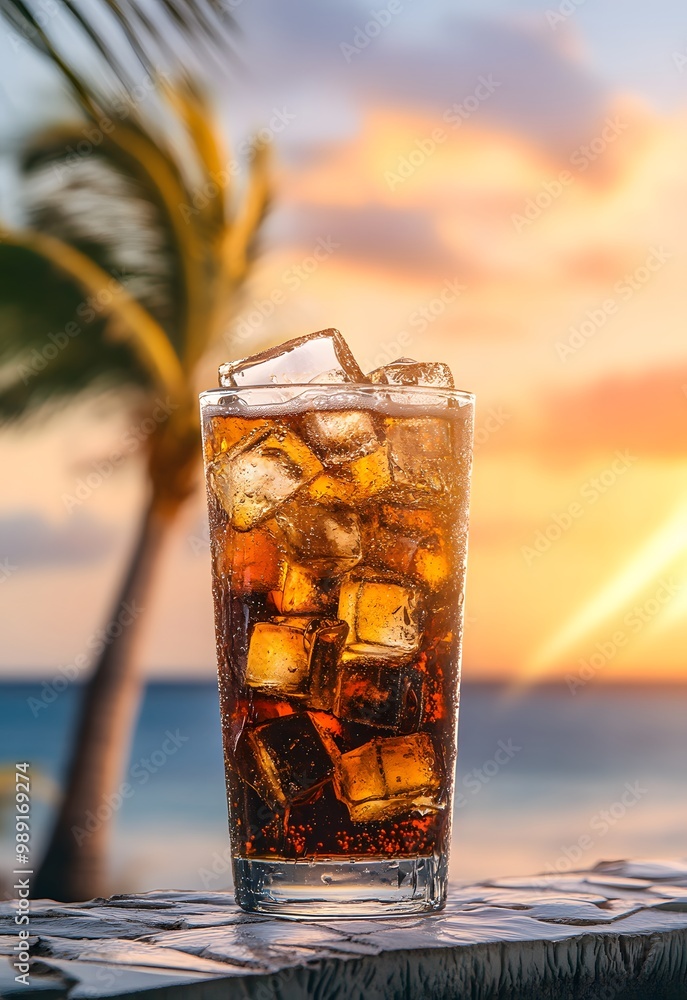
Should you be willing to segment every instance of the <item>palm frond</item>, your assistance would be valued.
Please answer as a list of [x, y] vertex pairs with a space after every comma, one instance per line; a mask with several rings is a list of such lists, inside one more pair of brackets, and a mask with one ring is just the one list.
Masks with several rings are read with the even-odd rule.
[[[101, 131], [90, 136], [100, 143], [96, 148], [90, 142], [84, 147], [84, 131], [77, 126], [57, 130], [35, 139], [23, 159], [25, 209], [32, 227], [69, 243], [96, 261], [105, 270], [126, 275], [128, 290], [164, 328], [179, 357], [183, 352], [188, 310], [184, 252], [189, 233], [180, 233], [175, 202], [183, 198], [185, 189], [173, 167], [150, 140], [128, 126], [118, 129], [116, 141]], [[89, 152], [84, 156], [75, 151], [84, 148]]]
[[114, 76], [120, 81], [124, 81], [127, 77], [127, 71], [117, 54], [107, 43], [88, 18], [83, 14], [74, 0], [62, 0], [63, 5], [89, 41], [94, 47], [106, 65], [110, 66]]
[[98, 151], [84, 158], [65, 153], [68, 146], [74, 147], [76, 136], [64, 132], [54, 137], [55, 145], [42, 143], [40, 148], [34, 148], [25, 164], [24, 202], [29, 222], [33, 228], [68, 242], [92, 258], [105, 270], [124, 275], [130, 294], [149, 310], [167, 329], [173, 342], [178, 341], [177, 328], [183, 320], [183, 304], [176, 295], [171, 299], [170, 289], [180, 287], [180, 270], [174, 247], [170, 245], [169, 228], [155, 197], [155, 190], [121, 169], [115, 159]]
[[[180, 74], [173, 84], [167, 79], [160, 79], [159, 87], [168, 104], [184, 125], [192, 147], [196, 154], [196, 161], [200, 168], [199, 186], [203, 186], [219, 176], [228, 165], [226, 153], [218, 138], [219, 134], [214, 118], [207, 101], [200, 92], [193, 79], [186, 74]], [[205, 206], [201, 209], [200, 218], [208, 223], [215, 231], [225, 223], [225, 206], [230, 192], [226, 184], [220, 196], [207, 199], [207, 212]]]
[[112, 338], [108, 329], [111, 320], [98, 309], [93, 309], [80, 286], [43, 256], [21, 246], [2, 242], [0, 246], [0, 377], [0, 423], [25, 418], [46, 405], [66, 405], [79, 393], [133, 385], [149, 393], [152, 384], [149, 371], [140, 363], [127, 344]]
[[270, 154], [269, 147], [264, 144], [255, 144], [252, 153], [252, 167], [248, 185], [241, 208], [234, 218], [231, 226], [226, 232], [225, 249], [227, 267], [232, 281], [237, 285], [244, 280], [256, 250], [256, 243], [261, 224], [269, 209], [271, 198], [270, 179]]
[[70, 86], [88, 115], [96, 117], [104, 97], [99, 87], [76, 70], [61, 53], [58, 40], [61, 20], [70, 28], [76, 28], [99, 55], [100, 64], [107, 66], [124, 92], [130, 92], [138, 82], [132, 70], [127, 67], [117, 52], [119, 43], [124, 40], [139, 66], [152, 78], [158, 78], [160, 70], [160, 56], [173, 56], [179, 42], [187, 44], [187, 54], [193, 59], [193, 45], [199, 41], [213, 54], [220, 57], [230, 40], [229, 28], [233, 24], [220, 0], [162, 0], [147, 10], [136, 0], [101, 0], [95, 3], [84, 3], [77, 0], [53, 0], [58, 12], [47, 20], [39, 0], [0, 0], [0, 11], [20, 35], [51, 60]]
[[[186, 383], [181, 365], [164, 331], [144, 308], [132, 297], [124, 286], [76, 248], [43, 233], [24, 231], [25, 232], [1, 232], [0, 255], [6, 256], [17, 250], [27, 251], [64, 274], [82, 293], [75, 312], [83, 305], [98, 315], [116, 317], [119, 322], [116, 327], [110, 329], [110, 335], [128, 346], [138, 363], [139, 371], [148, 374], [150, 382], [175, 395], [182, 396], [186, 394]], [[33, 295], [40, 289], [33, 278]], [[48, 340], [48, 331], [44, 326], [43, 335]], [[7, 275], [9, 268], [5, 268], [3, 277]]]
[[[154, 52], [161, 47], [173, 52], [175, 33], [189, 39], [205, 35], [217, 44], [216, 5], [210, 0], [163, 0], [153, 8], [131, 0], [56, 0], [61, 14], [75, 22], [123, 89], [119, 96], [96, 87], [63, 60], [54, 39], [60, 32], [36, 13], [36, 0], [0, 0], [0, 12], [29, 34], [32, 41], [61, 71], [91, 122], [65, 126], [34, 138], [22, 157], [24, 205], [31, 231], [11, 235], [5, 251], [29, 250], [63, 272], [63, 278], [92, 295], [115, 275], [124, 288], [107, 321], [89, 328], [88, 338], [102, 347], [104, 359], [116, 332], [128, 346], [112, 360], [118, 380], [129, 357], [132, 381], [173, 387], [185, 406], [192, 370], [218, 331], [228, 301], [245, 277], [255, 252], [257, 232], [269, 204], [267, 147], [254, 149], [245, 192], [234, 192], [234, 170], [225, 154], [204, 93], [189, 70], [177, 72], [175, 79], [156, 73]], [[56, 364], [32, 381], [30, 393], [15, 385], [12, 406], [27, 405], [69, 384], [69, 375]], [[126, 91], [132, 58], [151, 70], [150, 87], [158, 114], [149, 114]], [[16, 320], [17, 298], [9, 335], [0, 326], [0, 356], [19, 359], [32, 339], [26, 324]], [[71, 353], [79, 386], [103, 374], [90, 349]], [[103, 31], [109, 17], [119, 32], [117, 43]], [[23, 345], [14, 334], [23, 330]]]

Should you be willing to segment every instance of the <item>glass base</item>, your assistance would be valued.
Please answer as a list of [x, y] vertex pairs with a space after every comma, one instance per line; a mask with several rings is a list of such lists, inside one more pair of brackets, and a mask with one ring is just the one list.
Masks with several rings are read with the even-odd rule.
[[445, 905], [447, 880], [445, 863], [437, 857], [429, 856], [409, 859], [367, 858], [311, 862], [299, 861], [234, 858], [234, 880], [236, 901], [244, 910], [281, 916], [313, 918], [324, 917], [350, 918], [392, 915], [397, 916], [437, 911]]

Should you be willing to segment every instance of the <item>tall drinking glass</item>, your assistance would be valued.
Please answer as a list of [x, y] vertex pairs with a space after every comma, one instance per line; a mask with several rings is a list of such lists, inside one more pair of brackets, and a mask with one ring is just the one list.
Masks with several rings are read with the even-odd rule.
[[209, 512], [221, 715], [236, 900], [246, 910], [304, 916], [402, 914], [440, 909], [445, 901], [453, 799], [474, 400], [470, 394], [449, 389], [359, 384], [223, 388], [200, 395]]

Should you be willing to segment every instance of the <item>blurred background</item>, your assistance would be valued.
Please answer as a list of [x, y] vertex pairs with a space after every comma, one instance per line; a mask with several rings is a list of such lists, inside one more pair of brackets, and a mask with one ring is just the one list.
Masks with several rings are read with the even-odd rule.
[[[682, 9], [672, 0], [638, 3], [397, 0], [374, 7], [356, 2], [229, 0], [216, 13], [228, 44], [210, 60], [193, 38], [157, 64], [173, 81], [183, 66], [209, 97], [199, 110], [227, 145], [176, 202], [182, 235], [227, 197], [237, 214], [253, 204], [246, 268], [234, 268], [212, 317], [214, 342], [191, 352], [193, 392], [216, 385], [216, 363], [327, 326], [340, 328], [365, 371], [402, 356], [445, 360], [478, 401], [452, 876], [459, 879], [585, 867], [602, 858], [682, 855], [687, 827], [687, 342], [687, 37]], [[65, 775], [83, 681], [97, 658], [151, 487], [144, 400], [163, 406], [167, 396], [142, 377], [107, 379], [93, 362], [88, 390], [2, 425], [0, 505], [0, 762], [30, 761], [35, 772], [33, 849], [44, 850]], [[129, 758], [122, 766], [135, 793], [113, 810], [107, 886], [115, 891], [230, 885], [217, 701], [205, 502], [199, 479], [175, 515], [137, 626], [138, 658], [147, 686]], [[91, 184], [89, 170], [104, 149], [53, 60], [37, 50], [24, 25], [0, 20], [0, 224], [52, 232], [84, 249], [68, 219], [65, 198], [90, 194], [80, 208], [107, 237], [150, 226], [149, 205], [130, 197], [119, 211], [117, 186]], [[25, 408], [13, 389], [19, 364], [30, 365], [19, 384], [40, 385], [49, 333], [63, 331], [71, 308], [39, 270], [31, 281], [30, 355], [11, 349], [0, 372], [9, 417]], [[155, 289], [177, 281], [139, 259], [167, 260], [172, 239], [161, 228], [158, 239], [100, 259], [107, 274], [135, 275], [128, 288], [168, 332], [174, 325], [174, 302], [156, 306]], [[56, 0], [33, 5], [65, 58], [97, 82], [105, 60]], [[131, 58], [127, 70], [151, 131], [168, 121], [147, 85], [149, 68]], [[1, 282], [8, 307], [0, 315], [0, 342], [17, 310], [14, 279]], [[10, 863], [10, 814], [6, 811], [2, 861]], [[165, 127], [171, 149], [178, 140], [175, 121]], [[71, 121], [68, 142], [50, 130]], [[57, 362], [83, 349], [76, 337]], [[36, 135], [50, 138], [35, 156]]]

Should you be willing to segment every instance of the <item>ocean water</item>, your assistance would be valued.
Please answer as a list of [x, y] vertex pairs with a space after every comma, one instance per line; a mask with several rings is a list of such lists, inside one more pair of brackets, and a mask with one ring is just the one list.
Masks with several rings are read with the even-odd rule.
[[[500, 685], [464, 684], [461, 701], [451, 876], [458, 881], [505, 875], [579, 868], [607, 858], [687, 856], [687, 687], [606, 687], [589, 685], [572, 696], [564, 685], [533, 688], [515, 698]], [[214, 683], [197, 683], [155, 683], [147, 686], [125, 779], [134, 791], [116, 811], [112, 840], [112, 891], [140, 891], [160, 887], [229, 887], [228, 843], [217, 693]], [[68, 737], [81, 691], [71, 686], [46, 705], [41, 684], [2, 683], [0, 691], [0, 870], [7, 871], [10, 866], [8, 775], [16, 761], [29, 761], [34, 778], [32, 847], [36, 858], [40, 854], [68, 754]]]

